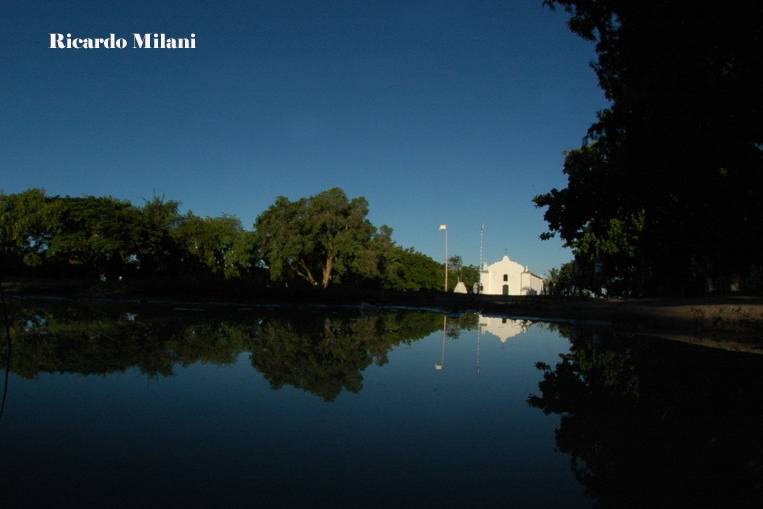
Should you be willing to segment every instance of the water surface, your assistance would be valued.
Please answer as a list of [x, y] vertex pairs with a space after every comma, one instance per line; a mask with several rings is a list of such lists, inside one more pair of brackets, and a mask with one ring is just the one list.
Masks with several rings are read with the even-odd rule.
[[7, 393], [0, 424], [3, 493], [13, 505], [84, 506], [188, 505], [279, 506], [422, 506], [611, 507], [693, 501], [700, 505], [717, 500], [742, 504], [754, 501], [761, 491], [761, 356], [713, 351], [660, 340], [619, 335], [600, 329], [467, 314], [456, 316], [401, 310], [365, 314], [344, 310], [241, 310], [223, 314], [200, 311], [98, 311], [64, 308], [14, 310]]

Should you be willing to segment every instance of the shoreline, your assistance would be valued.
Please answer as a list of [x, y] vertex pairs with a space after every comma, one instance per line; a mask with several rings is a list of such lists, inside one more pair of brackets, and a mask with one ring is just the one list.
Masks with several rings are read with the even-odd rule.
[[607, 327], [625, 334], [657, 336], [677, 341], [727, 350], [763, 353], [763, 299], [756, 297], [714, 297], [698, 299], [609, 299], [567, 298], [544, 296], [500, 296], [449, 294], [438, 292], [394, 293], [351, 293], [334, 291], [269, 294], [231, 295], [231, 299], [220, 295], [204, 297], [190, 293], [181, 298], [176, 295], [148, 295], [143, 292], [115, 292], [105, 288], [84, 287], [81, 283], [54, 282], [50, 285], [11, 282], [4, 285], [9, 302], [54, 303], [113, 307], [147, 307], [175, 312], [230, 311], [245, 311], [260, 308], [334, 308], [357, 309], [367, 312], [386, 309], [405, 309], [447, 313], [475, 312], [536, 321], [560, 322]]

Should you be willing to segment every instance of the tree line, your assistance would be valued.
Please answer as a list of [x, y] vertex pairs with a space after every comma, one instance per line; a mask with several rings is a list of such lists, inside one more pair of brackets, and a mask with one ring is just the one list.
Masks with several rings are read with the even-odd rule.
[[[392, 240], [392, 229], [385, 225], [376, 228], [368, 219], [368, 202], [362, 197], [350, 198], [338, 187], [294, 201], [281, 196], [256, 219], [252, 230], [247, 230], [236, 216], [201, 217], [190, 211], [181, 214], [179, 202], [156, 197], [139, 206], [113, 197], [48, 196], [42, 189], [32, 189], [16, 194], [0, 194], [0, 259], [3, 275], [96, 279], [107, 281], [138, 280], [232, 282], [264, 288], [312, 288], [345, 287], [401, 291], [443, 290], [444, 264], [413, 249], [400, 246]], [[471, 287], [477, 274], [476, 267], [465, 267], [457, 257], [449, 262], [449, 287], [453, 288], [460, 276]]]

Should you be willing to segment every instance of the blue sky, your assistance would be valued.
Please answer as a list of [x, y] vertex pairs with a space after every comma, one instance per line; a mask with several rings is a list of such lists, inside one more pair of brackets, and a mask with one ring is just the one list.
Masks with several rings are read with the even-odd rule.
[[[181, 201], [184, 209], [203, 215], [235, 214], [247, 226], [281, 194], [296, 199], [338, 185], [350, 195], [368, 198], [372, 223], [392, 225], [395, 241], [441, 259], [444, 246], [439, 223], [449, 223], [449, 253], [461, 255], [467, 263], [478, 263], [480, 223], [487, 224], [486, 251], [489, 262], [507, 253], [540, 274], [572, 257], [558, 240], [542, 241], [537, 237], [545, 228], [542, 212], [530, 202], [534, 195], [565, 184], [562, 172], [563, 150], [577, 147], [596, 114], [606, 104], [589, 64], [595, 57], [592, 45], [568, 31], [565, 13], [544, 8], [541, 1], [316, 1], [312, 2], [184, 1], [78, 2], [4, 1], [0, 32], [0, 189], [9, 193], [40, 186], [53, 195], [112, 195], [139, 204], [157, 194]], [[78, 37], [98, 37], [113, 32], [130, 40], [133, 32], [160, 32], [180, 36], [196, 33], [196, 50], [54, 50], [49, 48], [49, 32], [69, 32]]]

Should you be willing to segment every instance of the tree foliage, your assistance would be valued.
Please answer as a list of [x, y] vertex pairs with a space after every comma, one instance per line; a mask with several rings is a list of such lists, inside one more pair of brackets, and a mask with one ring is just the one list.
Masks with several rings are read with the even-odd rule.
[[383, 279], [387, 288], [406, 291], [416, 291], [426, 289], [442, 289], [444, 274], [443, 265], [429, 257], [411, 248], [405, 249], [395, 246], [390, 252], [386, 261], [386, 268]]
[[754, 247], [763, 233], [763, 212], [759, 205], [763, 190], [763, 101], [759, 92], [763, 87], [759, 49], [763, 40], [763, 7], [755, 3], [737, 3], [734, 8], [717, 9], [717, 5], [684, 1], [618, 2], [614, 1], [546, 0], [546, 6], [561, 6], [571, 14], [570, 28], [584, 38], [595, 41], [598, 59], [593, 66], [610, 106], [599, 113], [580, 148], [567, 153], [563, 170], [569, 180], [566, 189], [554, 189], [535, 198], [537, 206], [547, 207], [548, 237], [557, 233], [574, 251], [580, 271], [590, 273], [591, 285], [601, 285], [617, 293], [646, 294], [682, 292], [695, 293], [745, 278], [759, 271], [761, 261]]
[[299, 276], [312, 286], [327, 287], [333, 280], [337, 280], [355, 264], [371, 240], [376, 230], [367, 219], [368, 207], [366, 200], [362, 197], [349, 200], [341, 189], [333, 188], [318, 194], [292, 202], [287, 197], [279, 197], [271, 207], [256, 219], [257, 244], [261, 247], [264, 260], [270, 270], [271, 277], [276, 280], [293, 275]]
[[546, 290], [549, 295], [560, 296], [575, 296], [580, 295], [581, 286], [576, 275], [575, 266], [575, 262], [568, 262], [563, 264], [558, 268], [552, 268], [547, 279], [546, 286]]
[[3, 247], [2, 254], [4, 264], [17, 272], [36, 267], [44, 274], [82, 277], [99, 276], [108, 278], [127, 275], [141, 277], [190, 275], [226, 279], [238, 277], [251, 270], [255, 263], [252, 233], [244, 230], [239, 220], [231, 216], [212, 218], [199, 217], [190, 212], [181, 216], [178, 202], [155, 198], [138, 208], [129, 202], [109, 197], [48, 197], [42, 190], [29, 190], [17, 195], [0, 195], [0, 233]]
[[0, 193], [0, 264], [8, 270], [22, 261], [28, 265], [37, 265], [41, 262], [39, 255], [46, 247], [49, 239], [46, 235], [46, 225], [50, 222], [45, 207], [45, 196], [44, 191], [37, 189], [31, 189], [21, 193], [8, 195]]
[[233, 281], [259, 286], [298, 287], [300, 282], [321, 289], [334, 285], [375, 290], [411, 291], [441, 289], [444, 266], [424, 254], [397, 245], [392, 239], [392, 229], [387, 226], [376, 227], [367, 219], [368, 205], [363, 197], [349, 199], [341, 189], [336, 188], [293, 202], [281, 197], [257, 219], [254, 231], [246, 230], [235, 216], [201, 217], [190, 211], [181, 215], [179, 202], [156, 197], [137, 207], [129, 202], [109, 197], [74, 197], [46, 196], [45, 191], [33, 189], [17, 194], [0, 194], [0, 234], [2, 267], [9, 274], [25, 274], [107, 280], [168, 278], [191, 283]]
[[188, 266], [190, 271], [194, 272], [209, 273], [229, 279], [240, 276], [252, 267], [254, 255], [252, 233], [244, 231], [239, 219], [228, 215], [202, 218], [189, 213], [182, 218], [173, 233], [174, 238], [182, 248], [184, 255], [182, 262]]
[[127, 227], [135, 224], [139, 212], [128, 202], [105, 197], [67, 198], [54, 199], [50, 204], [54, 219], [51, 237], [46, 253], [46, 257], [54, 259], [61, 263], [68, 263], [89, 268], [98, 273], [114, 274], [134, 259], [136, 241], [134, 228]]

